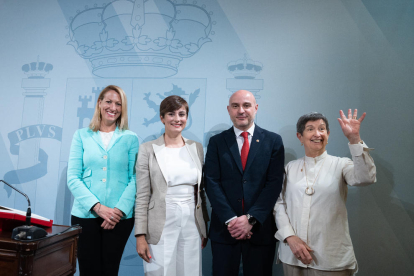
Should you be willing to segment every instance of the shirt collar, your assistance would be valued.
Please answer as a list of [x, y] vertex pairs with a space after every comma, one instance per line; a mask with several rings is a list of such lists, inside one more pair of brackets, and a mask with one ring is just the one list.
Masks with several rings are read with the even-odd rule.
[[[236, 137], [239, 137], [240, 136], [243, 131], [244, 133], [244, 131], [239, 129], [234, 126], [233, 127]], [[252, 125], [247, 131], [248, 133], [253, 137], [255, 126], [254, 121]]]
[[312, 162], [317, 163], [319, 161], [324, 159], [327, 155], [327, 151], [325, 150], [323, 154], [322, 152], [322, 154], [318, 156], [313, 158], [314, 157], [309, 157], [305, 155], [305, 160], [308, 162]]

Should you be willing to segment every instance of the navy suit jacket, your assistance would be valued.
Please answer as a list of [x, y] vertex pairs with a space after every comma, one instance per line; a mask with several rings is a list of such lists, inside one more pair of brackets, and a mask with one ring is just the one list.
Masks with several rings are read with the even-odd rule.
[[[212, 241], [221, 243], [232, 244], [238, 241], [230, 235], [225, 222], [231, 218], [247, 214], [251, 215], [258, 221], [252, 229], [253, 234], [249, 242], [261, 245], [271, 244], [275, 242], [276, 223], [272, 214], [274, 206], [282, 188], [284, 168], [284, 147], [280, 135], [263, 129], [256, 125], [252, 139], [245, 169], [243, 172], [240, 154], [233, 127], [211, 138], [207, 150], [205, 164], [205, 185], [207, 194], [212, 207], [212, 211], [209, 236]], [[244, 213], [242, 205], [242, 199], [244, 199]]]

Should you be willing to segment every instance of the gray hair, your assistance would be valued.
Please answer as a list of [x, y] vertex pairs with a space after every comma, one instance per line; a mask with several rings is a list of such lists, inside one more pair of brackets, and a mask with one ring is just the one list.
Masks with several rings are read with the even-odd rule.
[[327, 119], [322, 113], [316, 112], [312, 112], [301, 116], [298, 120], [297, 125], [296, 123], [297, 132], [303, 135], [303, 131], [305, 130], [306, 123], [309, 121], [316, 121], [322, 119], [325, 123], [327, 132], [329, 132], [329, 124]]

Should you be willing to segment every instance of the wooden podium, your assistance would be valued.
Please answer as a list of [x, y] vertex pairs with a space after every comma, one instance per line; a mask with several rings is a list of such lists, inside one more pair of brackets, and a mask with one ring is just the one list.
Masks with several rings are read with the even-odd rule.
[[49, 233], [47, 237], [38, 241], [21, 241], [11, 240], [11, 231], [0, 231], [0, 276], [7, 276], [22, 275], [27, 276], [48, 276], [73, 275], [76, 271], [76, 254], [78, 237], [81, 232], [81, 228], [73, 228], [61, 234], [59, 233], [69, 228], [69, 226], [53, 225], [52, 227], [44, 229]]

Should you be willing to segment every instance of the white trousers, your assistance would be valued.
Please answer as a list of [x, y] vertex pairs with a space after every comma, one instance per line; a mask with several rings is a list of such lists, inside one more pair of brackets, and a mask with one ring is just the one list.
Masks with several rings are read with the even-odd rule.
[[281, 263], [283, 264], [284, 275], [287, 276], [350, 276], [354, 274], [353, 271], [349, 269], [345, 270], [337, 271], [326, 271], [318, 270], [310, 268], [305, 268], [297, 266], [290, 265], [285, 263]]
[[149, 264], [144, 261], [144, 271], [146, 276], [202, 276], [201, 240], [195, 221], [194, 208], [195, 210], [194, 193], [189, 194], [173, 195], [167, 194], [166, 199], [166, 219], [164, 228], [159, 242], [155, 245], [149, 244], [150, 253], [153, 256]]

